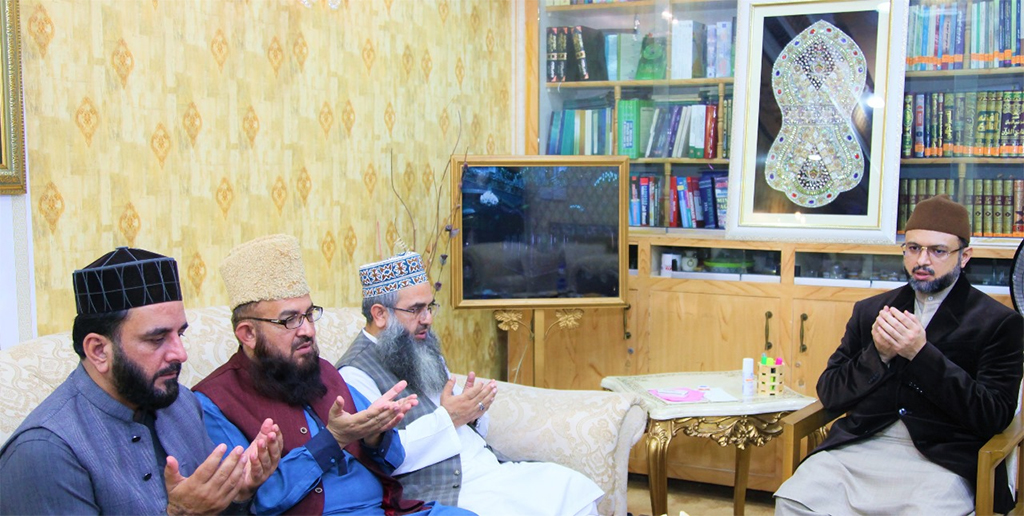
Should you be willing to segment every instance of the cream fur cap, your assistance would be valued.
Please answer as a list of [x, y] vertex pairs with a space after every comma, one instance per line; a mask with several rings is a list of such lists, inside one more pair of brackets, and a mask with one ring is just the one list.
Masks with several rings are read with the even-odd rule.
[[310, 292], [305, 275], [300, 246], [297, 239], [289, 235], [279, 234], [261, 237], [242, 244], [232, 249], [219, 268], [228, 292], [231, 310], [246, 303], [257, 301], [286, 299], [304, 296]]

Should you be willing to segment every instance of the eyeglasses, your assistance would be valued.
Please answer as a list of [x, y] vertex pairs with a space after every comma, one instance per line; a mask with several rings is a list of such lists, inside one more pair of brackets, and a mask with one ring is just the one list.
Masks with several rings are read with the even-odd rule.
[[918, 257], [923, 250], [926, 250], [931, 258], [937, 261], [941, 261], [946, 259], [953, 253], [963, 249], [963, 247], [959, 247], [951, 250], [941, 246], [924, 246], [914, 243], [903, 243], [901, 247], [905, 256]]
[[411, 308], [406, 308], [392, 307], [393, 309], [411, 314], [418, 319], [420, 319], [427, 313], [432, 315], [436, 313], [440, 306], [436, 301], [431, 301], [429, 304]]
[[253, 317], [245, 317], [240, 319], [268, 322], [283, 326], [287, 329], [298, 329], [302, 324], [304, 319], [312, 323], [320, 319], [323, 313], [323, 307], [313, 305], [307, 312], [300, 314], [295, 314], [284, 319], [276, 319]]

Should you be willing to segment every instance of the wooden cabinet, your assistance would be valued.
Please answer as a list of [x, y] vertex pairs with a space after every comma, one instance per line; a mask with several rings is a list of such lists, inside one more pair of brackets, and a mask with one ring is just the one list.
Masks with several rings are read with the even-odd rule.
[[[562, 389], [599, 389], [600, 379], [606, 376], [740, 369], [743, 357], [782, 357], [787, 365], [787, 385], [803, 394], [814, 397], [817, 379], [842, 338], [855, 302], [892, 288], [892, 284], [876, 284], [876, 288], [864, 288], [870, 279], [821, 278], [822, 269], [834, 270], [837, 265], [843, 264], [835, 276], [888, 275], [894, 263], [902, 264], [898, 246], [834, 244], [755, 242], [670, 235], [633, 235], [629, 239], [637, 257], [637, 268], [630, 277], [629, 309], [585, 309], [576, 329], [559, 327], [557, 310], [524, 313], [524, 322], [517, 331], [509, 332], [509, 379], [515, 382]], [[659, 269], [663, 253], [695, 249], [723, 249], [767, 254], [768, 268], [778, 276], [773, 282], [766, 282], [763, 274], [755, 281], [662, 277]], [[729, 485], [733, 479], [734, 451], [707, 440], [677, 435], [670, 445], [667, 461], [669, 477]], [[1008, 268], [1017, 242], [1011, 246], [975, 248], [975, 257], [965, 270], [975, 283], [1008, 306], [1012, 306], [1007, 286], [984, 286], [982, 278], [999, 275], [988, 269], [1001, 265]], [[749, 483], [752, 489], [773, 490], [780, 484], [781, 450], [775, 443], [753, 450]], [[647, 473], [646, 456], [642, 440], [631, 456], [630, 471]]]

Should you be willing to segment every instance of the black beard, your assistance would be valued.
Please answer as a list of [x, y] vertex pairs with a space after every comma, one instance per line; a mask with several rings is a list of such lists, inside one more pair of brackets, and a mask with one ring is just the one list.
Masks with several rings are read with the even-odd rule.
[[180, 373], [181, 363], [176, 361], [169, 366], [159, 371], [151, 378], [147, 379], [140, 365], [126, 357], [119, 341], [114, 340], [115, 351], [112, 363], [112, 383], [117, 393], [129, 403], [134, 405], [143, 410], [158, 410], [170, 406], [176, 399], [178, 395], [178, 384], [177, 377], [164, 381], [164, 391], [159, 390], [156, 386], [156, 378], [172, 372]]
[[925, 294], [932, 294], [943, 290], [956, 282], [960, 275], [961, 271], [961, 267], [958, 263], [950, 272], [943, 276], [927, 281], [916, 280], [913, 276], [913, 272], [919, 269], [924, 269], [934, 274], [933, 270], [924, 266], [916, 266], [910, 272], [910, 277], [909, 282], [912, 288], [916, 291]]
[[378, 337], [377, 354], [383, 365], [400, 380], [406, 380], [411, 391], [430, 397], [440, 394], [448, 380], [445, 363], [436, 334], [432, 330], [428, 331], [427, 338], [422, 341], [415, 340], [410, 333], [392, 316], [387, 325]]
[[250, 362], [250, 372], [252, 376], [255, 390], [263, 396], [295, 406], [307, 406], [327, 394], [327, 387], [322, 383], [318, 349], [313, 341], [313, 352], [299, 364], [294, 363], [268, 344], [262, 334], [257, 333], [254, 351], [254, 360]]

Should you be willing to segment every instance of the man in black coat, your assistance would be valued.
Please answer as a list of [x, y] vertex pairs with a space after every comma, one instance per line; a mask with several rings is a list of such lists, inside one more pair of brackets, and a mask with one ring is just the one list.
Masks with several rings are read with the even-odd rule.
[[[776, 514], [861, 513], [892, 514], [966, 514], [973, 511], [978, 451], [986, 441], [1009, 425], [1018, 405], [1024, 343], [1024, 321], [1019, 314], [971, 286], [962, 270], [972, 256], [970, 222], [965, 208], [942, 195], [920, 202], [909, 220], [903, 245], [904, 265], [910, 277], [909, 285], [857, 302], [841, 343], [817, 383], [818, 396], [828, 410], [847, 414], [835, 422], [827, 438], [776, 493]], [[1003, 465], [997, 471], [995, 509], [1004, 513], [1014, 506]]]

